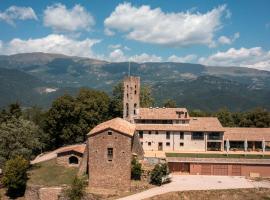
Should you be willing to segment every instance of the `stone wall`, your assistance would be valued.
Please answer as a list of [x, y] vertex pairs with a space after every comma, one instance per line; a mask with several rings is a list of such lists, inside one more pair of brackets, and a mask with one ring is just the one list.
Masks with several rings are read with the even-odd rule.
[[[79, 166], [82, 159], [82, 154], [74, 151], [69, 151], [67, 152], [59, 153], [56, 160], [57, 164], [68, 167], [71, 166], [79, 167], [77, 166]], [[78, 164], [69, 164], [69, 158], [73, 156], [76, 157], [78, 160], [79, 161]]]
[[32, 186], [28, 186], [25, 193], [25, 199], [28, 200], [58, 200], [61, 195], [63, 188], [59, 187], [46, 187]]
[[82, 158], [80, 162], [78, 173], [78, 176], [84, 176], [82, 175], [87, 174], [88, 162], [89, 158], [88, 160], [88, 146], [87, 144]]
[[[126, 191], [130, 189], [131, 169], [131, 147], [132, 137], [127, 135], [122, 134], [112, 130], [108, 130], [94, 135], [90, 135], [88, 139], [89, 153], [89, 186], [95, 188], [100, 188], [111, 189], [122, 190]], [[111, 161], [108, 160], [107, 153], [107, 148], [113, 148], [113, 157]], [[111, 131], [112, 133], [110, 136], [107, 131]]]
[[140, 160], [142, 160], [144, 157], [144, 151], [140, 142], [139, 136], [138, 133], [134, 133], [132, 144], [132, 153], [136, 153], [137, 154], [137, 158]]

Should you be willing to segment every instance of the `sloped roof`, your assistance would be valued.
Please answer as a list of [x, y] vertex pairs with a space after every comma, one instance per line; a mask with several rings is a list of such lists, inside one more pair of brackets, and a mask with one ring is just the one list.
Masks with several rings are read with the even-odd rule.
[[[189, 116], [186, 108], [139, 108], [138, 111], [138, 117], [137, 115], [136, 119], [148, 119], [161, 120], [165, 120], [182, 119], [189, 119]], [[187, 114], [187, 118], [185, 118], [185, 111]]]
[[227, 128], [227, 127], [223, 129], [225, 129], [224, 137], [225, 141], [226, 139], [233, 140], [243, 140], [247, 139], [249, 141], [260, 141], [264, 139], [267, 141], [270, 141], [270, 128], [238, 128], [240, 127]]
[[136, 130], [151, 130], [170, 131], [204, 131], [209, 132], [213, 131], [222, 132], [224, 131], [224, 129], [219, 121], [216, 117], [197, 117], [195, 118], [190, 118], [190, 120], [189, 124], [185, 124], [181, 125], [177, 124], [136, 124]]
[[134, 135], [135, 129], [135, 125], [121, 118], [115, 118], [110, 120], [109, 120], [98, 125], [91, 130], [88, 134], [88, 135], [92, 135], [96, 133], [100, 132], [107, 129], [112, 129], [119, 132], [132, 136]]
[[79, 153], [83, 154], [85, 150], [86, 146], [86, 144], [79, 144], [77, 145], [73, 145], [62, 147], [57, 150], [57, 154], [60, 153], [71, 151], [79, 152]]

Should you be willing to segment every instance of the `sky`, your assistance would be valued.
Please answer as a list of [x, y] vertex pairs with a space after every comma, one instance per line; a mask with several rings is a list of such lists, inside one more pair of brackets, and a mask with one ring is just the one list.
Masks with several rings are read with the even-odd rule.
[[112, 62], [132, 61], [139, 62], [181, 62], [196, 63], [213, 66], [235, 66], [255, 68], [270, 71], [270, 0], [232, 0], [226, 1], [170, 0], [129, 1], [107, 0], [54, 1], [28, 0], [0, 0], [0, 54], [9, 55], [18, 53], [35, 52], [57, 53], [106, 60]]

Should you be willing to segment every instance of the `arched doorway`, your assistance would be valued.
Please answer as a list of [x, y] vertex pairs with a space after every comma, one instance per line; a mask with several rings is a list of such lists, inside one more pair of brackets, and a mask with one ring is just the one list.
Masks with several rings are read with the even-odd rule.
[[79, 163], [79, 161], [77, 157], [73, 156], [69, 157], [69, 164], [74, 165]]

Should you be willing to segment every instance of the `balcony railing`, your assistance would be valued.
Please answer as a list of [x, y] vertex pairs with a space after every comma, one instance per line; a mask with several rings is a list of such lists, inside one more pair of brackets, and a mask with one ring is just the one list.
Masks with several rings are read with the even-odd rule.
[[215, 135], [217, 134], [212, 134], [208, 135], [208, 140], [222, 140], [223, 138], [221, 134]]

